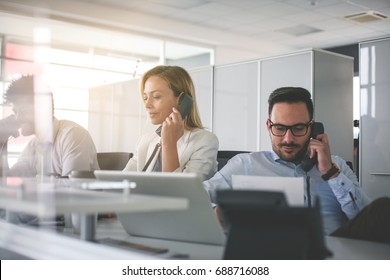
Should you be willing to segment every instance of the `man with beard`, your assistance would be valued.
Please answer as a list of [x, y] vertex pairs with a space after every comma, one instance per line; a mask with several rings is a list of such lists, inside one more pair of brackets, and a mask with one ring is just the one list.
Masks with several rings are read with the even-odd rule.
[[[268, 100], [269, 106], [269, 117], [266, 123], [272, 144], [272, 151], [264, 151], [241, 154], [234, 157], [218, 172], [209, 180], [203, 183], [210, 196], [211, 202], [216, 203], [216, 191], [222, 189], [232, 189], [232, 175], [265, 176], [302, 177], [306, 178], [305, 183], [310, 182], [310, 189], [305, 187], [305, 203], [309, 204], [314, 196], [319, 197], [325, 234], [360, 239], [371, 240], [390, 243], [390, 198], [380, 198], [371, 203], [359, 184], [356, 176], [344, 159], [331, 154], [327, 135], [323, 133], [318, 135], [314, 140], [310, 138], [313, 127], [313, 104], [310, 93], [306, 89], [297, 87], [282, 87], [272, 92]], [[316, 164], [306, 172], [303, 168], [302, 162], [307, 154], [312, 158], [317, 157]], [[215, 207], [216, 213], [222, 223], [222, 218], [218, 206]]]

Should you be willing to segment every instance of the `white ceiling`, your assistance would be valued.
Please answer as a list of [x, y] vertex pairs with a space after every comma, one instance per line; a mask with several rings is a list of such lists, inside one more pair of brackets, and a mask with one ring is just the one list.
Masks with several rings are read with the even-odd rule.
[[[77, 35], [73, 29], [71, 37], [75, 43], [86, 44], [93, 41], [95, 45], [129, 52], [129, 44], [125, 44], [126, 40], [132, 40], [132, 48], [142, 40], [132, 38], [129, 34], [148, 36], [184, 43], [190, 43], [201, 47], [193, 52], [202, 52], [202, 46], [216, 49], [216, 62], [227, 62], [274, 55], [309, 48], [328, 48], [352, 44], [367, 40], [390, 36], [390, 0], [244, 0], [77, 0], [0, 0], [0, 11], [7, 12], [0, 17], [1, 21], [10, 13], [37, 18], [42, 16], [59, 24], [86, 25], [90, 33], [83, 33], [82, 28], [75, 29], [82, 35]], [[362, 23], [343, 18], [348, 15], [374, 11], [389, 17], [385, 19]], [[99, 40], [99, 30], [127, 35], [116, 40]], [[148, 45], [139, 44], [138, 48], [134, 47], [133, 53], [145, 51], [148, 56]], [[67, 35], [63, 28], [63, 34], [53, 36], [64, 41]], [[12, 32], [5, 25], [0, 32]], [[183, 55], [176, 53], [176, 57]]]

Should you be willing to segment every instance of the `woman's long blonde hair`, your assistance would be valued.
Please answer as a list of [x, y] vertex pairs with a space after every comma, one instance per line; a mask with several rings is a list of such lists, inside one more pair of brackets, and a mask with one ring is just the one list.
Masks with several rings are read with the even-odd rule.
[[195, 89], [191, 78], [187, 71], [181, 67], [177, 66], [156, 66], [145, 73], [142, 77], [140, 87], [141, 97], [143, 97], [146, 81], [153, 76], [157, 76], [165, 80], [170, 88], [173, 92], [174, 96], [178, 97], [183, 92], [188, 94], [192, 97], [193, 101], [193, 106], [188, 115], [185, 119], [185, 130], [191, 130], [195, 128], [203, 128], [203, 126], [199, 114], [196, 100]]

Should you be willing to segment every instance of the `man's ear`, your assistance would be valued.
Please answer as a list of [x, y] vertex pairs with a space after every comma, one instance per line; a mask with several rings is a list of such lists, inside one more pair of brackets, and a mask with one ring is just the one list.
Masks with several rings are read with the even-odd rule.
[[269, 118], [266, 120], [266, 123], [267, 129], [270, 135], [271, 135], [271, 130], [270, 126], [271, 124]]
[[270, 128], [270, 122], [269, 117], [266, 121], [266, 125], [269, 130]]

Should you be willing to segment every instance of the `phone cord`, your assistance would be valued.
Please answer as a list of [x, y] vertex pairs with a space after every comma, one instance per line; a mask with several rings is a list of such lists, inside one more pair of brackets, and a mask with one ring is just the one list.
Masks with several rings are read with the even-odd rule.
[[306, 187], [307, 195], [308, 207], [310, 208], [312, 207], [311, 202], [310, 186], [310, 176], [306, 176]]
[[147, 162], [142, 170], [142, 172], [146, 171], [150, 164], [153, 159], [158, 151], [161, 145], [160, 143], [157, 143], [152, 153]]

